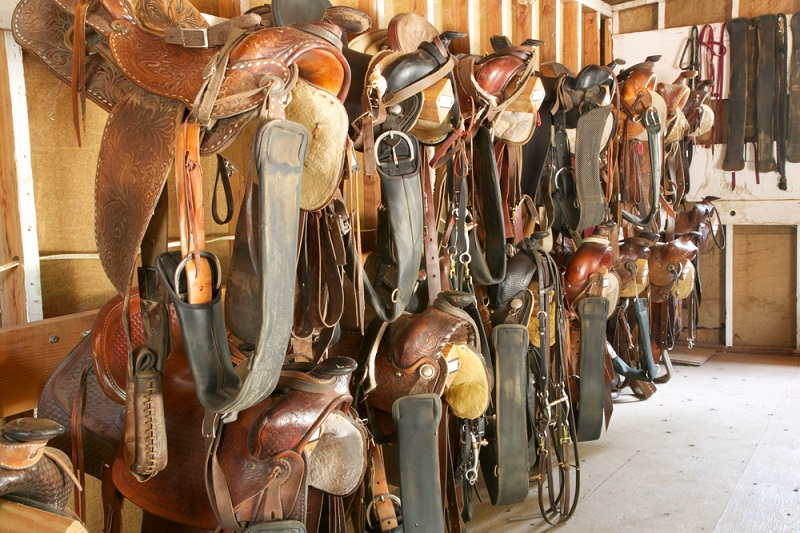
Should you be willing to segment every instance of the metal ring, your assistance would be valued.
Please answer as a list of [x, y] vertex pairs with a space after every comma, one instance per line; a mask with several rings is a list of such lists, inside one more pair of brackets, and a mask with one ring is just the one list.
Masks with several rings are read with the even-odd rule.
[[189, 253], [178, 265], [173, 278], [174, 288], [176, 293], [179, 292], [180, 282], [180, 276], [183, 272], [188, 261], [193, 259], [196, 254], [199, 254], [200, 258], [213, 259], [216, 267], [217, 278], [214, 287], [215, 290], [219, 290], [221, 286], [221, 265], [218, 257], [214, 254], [200, 250], [196, 250]]
[[367, 524], [371, 529], [373, 526], [371, 515], [371, 511], [375, 503], [379, 501], [383, 502], [386, 497], [393, 502], [397, 508], [402, 508], [402, 504], [400, 498], [395, 495], [391, 494], [385, 494], [378, 496], [374, 497], [368, 505], [365, 513], [366, 517]]

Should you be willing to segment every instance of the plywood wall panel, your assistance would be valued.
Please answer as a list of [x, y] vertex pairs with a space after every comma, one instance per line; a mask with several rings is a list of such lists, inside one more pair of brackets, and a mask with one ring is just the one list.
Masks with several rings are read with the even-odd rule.
[[777, 13], [785, 13], [789, 14], [800, 11], [800, 0], [740, 0], [739, 5], [739, 16], [747, 18], [753, 18], [764, 14]]
[[699, 269], [702, 288], [702, 301], [698, 314], [698, 324], [697, 341], [702, 343], [719, 344], [724, 341], [725, 305], [724, 297], [725, 293], [725, 280], [724, 276], [725, 258], [725, 251], [714, 248], [710, 253], [701, 255]]
[[742, 346], [770, 346], [795, 348], [796, 305], [795, 300], [795, 235], [795, 228], [786, 226], [736, 226], [734, 243], [734, 344]]
[[[731, 19], [731, 0], [717, 0], [709, 2], [699, 2], [696, 0], [666, 0], [665, 7], [665, 27], [669, 28], [704, 24], [725, 21]], [[741, 6], [748, 2], [740, 2]]]
[[649, 4], [635, 8], [627, 9], [619, 12], [619, 34], [654, 30], [658, 28], [658, 8], [657, 4]]

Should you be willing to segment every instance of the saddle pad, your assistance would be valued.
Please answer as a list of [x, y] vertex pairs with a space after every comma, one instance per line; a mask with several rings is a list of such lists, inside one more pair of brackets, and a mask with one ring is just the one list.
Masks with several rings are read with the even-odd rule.
[[605, 148], [613, 127], [613, 118], [610, 105], [593, 109], [579, 118], [576, 136], [576, 184], [580, 206], [580, 218], [575, 230], [580, 231], [598, 224], [606, 219], [607, 205], [600, 181], [599, 174], [599, 154]]
[[[324, 208], [335, 194], [338, 188], [344, 168], [347, 136], [349, 122], [345, 108], [339, 100], [329, 93], [299, 78], [292, 92], [291, 100], [285, 110], [287, 119], [304, 125], [309, 132], [308, 143], [302, 178], [300, 194], [300, 208], [306, 211], [315, 211]], [[246, 141], [235, 142], [221, 152], [231, 164], [242, 172], [246, 172], [250, 164], [251, 148], [250, 141], [258, 125], [253, 121], [246, 126], [241, 135]]]

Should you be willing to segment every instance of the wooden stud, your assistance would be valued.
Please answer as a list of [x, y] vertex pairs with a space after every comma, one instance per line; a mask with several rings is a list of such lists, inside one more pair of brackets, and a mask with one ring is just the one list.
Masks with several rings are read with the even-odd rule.
[[531, 4], [521, 4], [517, 2], [512, 2], [511, 17], [511, 25], [509, 37], [514, 45], [519, 45], [526, 39], [534, 37], [533, 28], [533, 14], [536, 6]]
[[473, 42], [479, 47], [472, 52], [481, 55], [493, 52], [490, 42], [490, 38], [495, 35], [504, 35], [503, 21], [504, 19], [504, 12], [507, 3], [502, 0], [475, 0], [476, 9], [469, 14], [476, 19], [471, 26], [478, 30]]
[[558, 16], [557, 11], [561, 0], [540, 0], [539, 19], [539, 37], [545, 44], [539, 48], [540, 52], [540, 62], [545, 63], [558, 60], [559, 56], [557, 44], [557, 20]]
[[581, 4], [577, 2], [565, 2], [562, 7], [563, 18], [562, 29], [562, 63], [573, 72], [577, 73], [581, 67]]
[[455, 40], [450, 44], [450, 49], [454, 54], [463, 53], [470, 53], [470, 44], [472, 40], [472, 36], [470, 36], [469, 11], [469, 5], [467, 1], [449, 2], [446, 0], [435, 0], [434, 25], [442, 31], [450, 30], [462, 32], [468, 35], [464, 38]]
[[733, 264], [734, 258], [733, 254], [734, 248], [734, 226], [731, 224], [725, 224], [726, 240], [725, 263], [725, 346], [733, 346], [734, 333], [733, 326], [733, 313], [734, 309], [733, 286]]
[[601, 60], [602, 64], [607, 65], [614, 59], [613, 46], [613, 21], [612, 17], [603, 17], [601, 25]]
[[35, 322], [28, 324], [0, 329], [0, 367], [4, 370], [0, 375], [0, 388], [3, 392], [0, 407], [0, 418], [35, 408], [44, 386], [55, 368], [90, 328], [98, 311], [94, 310]]
[[794, 228], [796, 228], [796, 237], [795, 241], [796, 253], [795, 266], [796, 270], [795, 275], [795, 292], [796, 306], [795, 327], [796, 339], [795, 348], [800, 351], [800, 224]]
[[657, 29], [665, 29], [666, 9], [666, 4], [665, 0], [660, 0], [658, 3], [658, 12]]
[[42, 319], [42, 307], [38, 239], [31, 164], [27, 106], [21, 48], [16, 44], [10, 32], [4, 31], [0, 40], [0, 136], [5, 142], [0, 143], [0, 197], [4, 204], [0, 229], [0, 265], [16, 260], [20, 262], [19, 267], [0, 273], [0, 326], [7, 326]]
[[599, 64], [601, 61], [601, 20], [600, 13], [595, 11], [591, 11], [584, 9], [582, 34], [582, 65]]

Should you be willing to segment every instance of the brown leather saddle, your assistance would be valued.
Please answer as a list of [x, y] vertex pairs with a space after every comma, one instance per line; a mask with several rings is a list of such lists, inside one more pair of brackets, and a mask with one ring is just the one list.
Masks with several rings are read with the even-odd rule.
[[687, 298], [693, 289], [695, 278], [695, 271], [692, 262], [699, 250], [692, 239], [696, 236], [689, 233], [678, 237], [670, 242], [661, 242], [653, 244], [648, 262], [652, 301], [656, 303], [666, 302], [670, 297]]
[[65, 428], [56, 422], [45, 418], [32, 418], [22, 417], [0, 425], [0, 498], [41, 509], [58, 515], [73, 516], [67, 506], [73, 489], [81, 490], [81, 485], [74, 476], [69, 458], [60, 450], [47, 446], [49, 440], [63, 433]]

